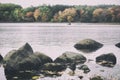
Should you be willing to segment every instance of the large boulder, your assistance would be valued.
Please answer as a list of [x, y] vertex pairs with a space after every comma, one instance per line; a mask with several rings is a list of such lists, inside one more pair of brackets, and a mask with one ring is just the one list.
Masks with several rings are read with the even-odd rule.
[[[35, 75], [40, 68], [41, 70], [41, 66], [45, 64], [46, 63], [48, 63], [53, 62], [51, 58], [42, 53], [38, 52], [36, 52], [34, 53], [31, 47], [27, 42], [26, 44], [17, 50], [13, 50], [8, 53], [4, 58], [4, 62], [3, 60], [5, 71], [5, 75], [10, 78], [16, 76], [23, 77], [25, 76], [21, 74], [24, 74]], [[28, 77], [30, 77], [29, 75]]]
[[120, 43], [118, 43], [114, 45], [117, 46], [119, 49], [120, 47]]
[[83, 40], [82, 40], [75, 44], [74, 47], [78, 50], [83, 51], [81, 52], [86, 52], [86, 53], [95, 51], [103, 46], [104, 45], [94, 40], [90, 39], [85, 39]]
[[33, 51], [31, 47], [27, 42], [26, 44], [17, 50], [13, 50], [8, 53], [4, 58], [4, 62], [3, 60], [5, 70], [5, 74], [8, 75], [12, 75], [12, 76], [20, 74], [18, 73], [22, 71], [23, 71], [38, 70], [39, 68], [40, 65], [41, 67], [41, 60], [37, 56], [33, 54]]
[[17, 50], [13, 50], [8, 53], [4, 58], [4, 62], [7, 63], [9, 63], [9, 61], [15, 61], [13, 62], [17, 61], [17, 62], [22, 60], [32, 54], [33, 54], [33, 51], [31, 47], [27, 42], [26, 44]]
[[116, 57], [113, 53], [109, 53], [107, 54], [103, 54], [97, 57], [96, 58], [96, 63], [97, 63], [103, 66], [108, 67], [114, 67], [116, 63]]
[[62, 55], [57, 58], [56, 58], [54, 62], [61, 63], [65, 63], [63, 64], [67, 63], [69, 64], [73, 63], [78, 64], [78, 63], [82, 63], [86, 62], [86, 58], [82, 55], [78, 53], [72, 52], [66, 51], [68, 52], [63, 53]]
[[[26, 58], [30, 57], [29, 56], [33, 54], [33, 51], [31, 47], [27, 42], [26, 44], [17, 50], [13, 50], [8, 53], [4, 58], [4, 63], [7, 64], [10, 62], [15, 62], [18, 63]], [[11, 64], [13, 63], [9, 63]]]
[[42, 64], [42, 62], [36, 55], [32, 54], [33, 55], [28, 55], [30, 56], [24, 59], [19, 62], [17, 62], [18, 67], [19, 66], [18, 70], [22, 71], [33, 70], [39, 70], [39, 69]]

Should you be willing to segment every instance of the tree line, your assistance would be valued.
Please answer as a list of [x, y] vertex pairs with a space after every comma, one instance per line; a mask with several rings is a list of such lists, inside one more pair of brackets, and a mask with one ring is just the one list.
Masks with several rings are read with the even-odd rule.
[[64, 5], [52, 5], [54, 6], [46, 5], [37, 6], [35, 7], [31, 6], [26, 8], [22, 8], [20, 5], [14, 4], [8, 3], [10, 4], [4, 4], [0, 3], [0, 22], [120, 22], [120, 6], [118, 5], [106, 5], [90, 6], [84, 5], [84, 6], [79, 5], [75, 6], [77, 5], [72, 6]]

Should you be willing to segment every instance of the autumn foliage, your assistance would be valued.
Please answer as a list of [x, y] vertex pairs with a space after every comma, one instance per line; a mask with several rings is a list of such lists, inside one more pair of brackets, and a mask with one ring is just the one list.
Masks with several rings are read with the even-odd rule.
[[46, 5], [43, 5], [34, 7], [32, 6], [27, 8], [23, 8], [19, 5], [11, 4], [0, 4], [0, 22], [70, 22], [68, 23], [73, 22], [118, 22], [119, 24], [120, 20], [120, 6], [118, 5], [106, 5], [90, 6], [80, 6], [82, 5], [76, 6], [59, 5], [50, 6]]

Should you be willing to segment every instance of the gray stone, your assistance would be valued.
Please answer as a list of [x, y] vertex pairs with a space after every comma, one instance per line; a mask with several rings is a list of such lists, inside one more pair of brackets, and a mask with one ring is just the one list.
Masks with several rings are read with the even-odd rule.
[[8, 53], [4, 58], [5, 63], [6, 63], [13, 60], [13, 61], [17, 61], [17, 62], [22, 60], [32, 54], [33, 54], [33, 51], [31, 47], [27, 42], [26, 44], [17, 50], [13, 50]]
[[62, 55], [57, 58], [56, 58], [54, 62], [61, 63], [65, 63], [66, 65], [66, 63], [70, 64], [73, 63], [77, 64], [86, 62], [86, 58], [82, 55], [78, 53], [72, 52], [66, 51], [68, 52], [63, 53]]
[[45, 64], [46, 63], [48, 63], [53, 62], [51, 58], [42, 53], [38, 52], [36, 52], [34, 53], [32, 48], [27, 42], [26, 44], [17, 50], [13, 50], [8, 53], [4, 58], [3, 63], [5, 70], [5, 75], [7, 75], [7, 78], [11, 78], [16, 76], [23, 77], [25, 77], [23, 76], [27, 74], [31, 75], [31, 76], [36, 74], [41, 68], [41, 66]]
[[[18, 76], [22, 74], [19, 72], [23, 72], [23, 74], [29, 73], [30, 75], [33, 71], [35, 72], [41, 69], [42, 65], [45, 65], [43, 64], [53, 62], [51, 58], [42, 53], [38, 52], [36, 52], [34, 53], [31, 47], [27, 42], [26, 44], [17, 50], [13, 50], [8, 53], [4, 58], [4, 59], [3, 63], [4, 61], [5, 74], [8, 76]], [[33, 73], [32, 74], [33, 76]]]
[[109, 53], [107, 54], [103, 54], [97, 57], [96, 58], [96, 63], [103, 66], [108, 67], [114, 67], [116, 63], [116, 57], [113, 53]]
[[33, 54], [33, 51], [31, 47], [27, 42], [26, 44], [17, 50], [14, 50], [10, 51], [4, 58], [4, 62], [3, 60], [5, 70], [5, 74], [8, 75], [12, 75], [13, 76], [18, 75], [18, 72], [21, 71], [36, 70], [38, 70], [41, 65], [41, 61], [37, 56]]
[[90, 39], [85, 39], [83, 40], [82, 40], [75, 44], [74, 47], [78, 50], [83, 51], [81, 52], [86, 52], [87, 53], [92, 52], [97, 50], [103, 46], [104, 45], [94, 40]]

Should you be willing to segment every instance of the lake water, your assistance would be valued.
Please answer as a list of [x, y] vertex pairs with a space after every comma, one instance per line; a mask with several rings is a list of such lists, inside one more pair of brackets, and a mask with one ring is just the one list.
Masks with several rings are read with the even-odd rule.
[[[60, 55], [66, 51], [70, 51], [80, 53], [82, 54], [89, 59], [91, 59], [95, 60], [96, 57], [102, 54], [110, 53], [114, 53], [117, 57], [117, 62], [116, 66], [112, 68], [108, 68], [100, 66], [95, 63], [95, 61], [93, 61], [89, 63], [86, 62], [85, 64], [87, 64], [89, 68], [91, 68], [92, 69], [90, 73], [87, 75], [92, 75], [96, 74], [105, 76], [119, 77], [120, 79], [120, 48], [115, 47], [115, 44], [120, 42], [120, 25], [108, 24], [102, 24], [78, 23], [73, 23], [72, 25], [68, 25], [65, 23], [57, 23], [53, 24], [49, 23], [45, 24], [45, 23], [6, 23], [1, 23], [0, 26], [0, 52], [2, 56], [5, 56], [10, 50], [17, 49], [23, 45], [27, 42], [31, 45], [35, 53], [35, 51], [37, 51], [42, 52], [49, 56], [53, 59], [57, 58]], [[95, 52], [87, 54], [77, 51], [73, 46], [78, 41], [89, 38], [97, 41], [105, 45], [100, 49]], [[100, 72], [100, 70], [105, 70], [104, 72]], [[0, 78], [3, 80], [5, 79]], [[1, 71], [4, 69], [0, 70]], [[2, 77], [1, 75], [0, 77]]]

